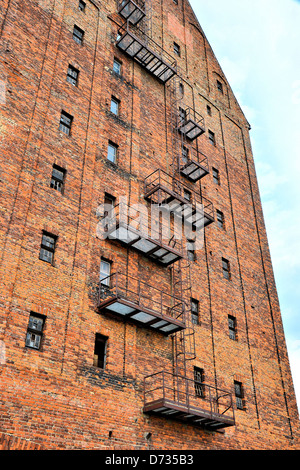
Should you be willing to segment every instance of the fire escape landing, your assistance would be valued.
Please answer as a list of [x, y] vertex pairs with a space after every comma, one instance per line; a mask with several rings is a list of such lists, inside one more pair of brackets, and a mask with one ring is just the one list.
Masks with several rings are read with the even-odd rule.
[[129, 321], [140, 324], [140, 325], [162, 333], [166, 335], [179, 331], [185, 328], [185, 317], [184, 304], [181, 299], [147, 283], [133, 277], [120, 273], [114, 273], [101, 280], [99, 289], [98, 306], [98, 311]]
[[205, 383], [198, 383], [186, 377], [176, 375], [162, 371], [144, 378], [144, 412], [182, 421], [186, 423], [190, 423], [211, 430], [221, 429], [235, 424], [234, 411], [231, 393], [216, 388]]

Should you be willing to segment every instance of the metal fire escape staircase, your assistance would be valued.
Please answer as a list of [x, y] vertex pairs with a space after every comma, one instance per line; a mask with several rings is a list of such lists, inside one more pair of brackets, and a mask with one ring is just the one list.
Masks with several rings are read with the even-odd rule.
[[[109, 237], [144, 254], [172, 271], [172, 292], [168, 293], [139, 279], [135, 279], [127, 274], [115, 273], [101, 280], [99, 291], [98, 311], [118, 317], [170, 336], [173, 342], [173, 368], [172, 372], [163, 370], [144, 378], [144, 412], [163, 417], [175, 419], [214, 430], [234, 425], [233, 407], [231, 394], [204, 383], [195, 385], [195, 380], [189, 376], [190, 362], [196, 358], [195, 332], [191, 314], [191, 264], [176, 245], [174, 235], [166, 242], [145, 237], [140, 229], [140, 219], [128, 209], [124, 220], [124, 211], [119, 204], [105, 220], [105, 228]], [[172, 172], [169, 176], [159, 168], [145, 178], [144, 196], [150, 205], [157, 205], [180, 216], [187, 204], [191, 209], [190, 226], [194, 229], [207, 226], [214, 221], [213, 208], [211, 203], [203, 198], [200, 192], [190, 187], [210, 172], [207, 159], [199, 150], [198, 139], [205, 131], [204, 119], [193, 109], [184, 105], [181, 82], [176, 61], [152, 39], [152, 0], [119, 0], [118, 11], [125, 21], [119, 32], [116, 46], [139, 64], [162, 83], [167, 84], [170, 91], [170, 121], [172, 161]], [[204, 207], [202, 219], [195, 218], [195, 202], [200, 201]], [[199, 386], [205, 393], [199, 394]]]

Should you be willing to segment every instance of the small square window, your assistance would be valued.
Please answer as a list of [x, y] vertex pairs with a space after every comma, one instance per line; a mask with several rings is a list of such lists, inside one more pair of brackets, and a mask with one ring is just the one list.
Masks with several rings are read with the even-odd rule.
[[180, 47], [175, 41], [173, 44], [173, 50], [176, 55], [180, 56]]
[[224, 221], [224, 216], [223, 212], [222, 212], [218, 210], [216, 210], [217, 222], [219, 228], [224, 229], [225, 226]]
[[86, 4], [83, 0], [79, 0], [79, 4], [78, 7], [80, 11], [85, 12]]
[[61, 114], [59, 129], [59, 130], [67, 135], [70, 135], [71, 131], [71, 128], [73, 120], [73, 116], [70, 115], [64, 111], [62, 111]]
[[69, 65], [67, 75], [67, 82], [71, 83], [72, 85], [77, 86], [78, 84], [79, 70], [74, 67], [71, 65]]
[[223, 275], [225, 279], [230, 280], [231, 276], [230, 269], [230, 265], [229, 261], [224, 258], [222, 258], [222, 267]]
[[223, 94], [223, 87], [222, 83], [218, 80], [217, 81], [217, 88], [219, 92]]
[[243, 410], [244, 408], [244, 404], [243, 397], [244, 399], [243, 387], [242, 383], [237, 381], [234, 381], [234, 387], [236, 400], [236, 404], [237, 408]]
[[97, 333], [96, 336], [95, 340], [94, 355], [93, 365], [98, 368], [105, 369], [106, 365], [107, 346], [108, 338], [102, 335]]
[[115, 163], [116, 163], [117, 157], [118, 146], [115, 144], [111, 142], [109, 142], [108, 147], [107, 159], [112, 162]]
[[208, 134], [210, 143], [213, 145], [215, 145], [216, 141], [215, 143], [215, 136], [214, 132], [213, 132], [210, 130], [208, 130]]
[[120, 76], [121, 75], [122, 65], [122, 64], [118, 59], [114, 58], [113, 66], [113, 70], [116, 74]]
[[230, 339], [235, 340], [237, 339], [236, 322], [236, 318], [232, 316], [228, 315], [228, 323], [229, 335]]
[[39, 350], [41, 346], [41, 343], [43, 332], [45, 320], [45, 316], [38, 314], [31, 312], [33, 313], [30, 313], [29, 321], [27, 331], [25, 343], [25, 346], [31, 348]]
[[63, 193], [65, 174], [66, 174], [66, 170], [54, 164], [53, 167], [51, 180], [50, 185], [50, 187], [62, 193]]
[[100, 283], [105, 286], [109, 286], [110, 284], [111, 266], [112, 262], [108, 261], [102, 259], [100, 265]]
[[76, 43], [81, 45], [83, 43], [84, 31], [78, 27], [79, 26], [74, 25], [73, 34], [73, 38]]
[[117, 116], [119, 115], [119, 111], [120, 101], [116, 98], [112, 96], [111, 99], [110, 111]]
[[199, 324], [199, 304], [198, 300], [192, 299], [191, 300], [191, 315], [192, 323], [195, 324]]
[[213, 182], [218, 185], [220, 185], [220, 181], [219, 170], [215, 169], [217, 168], [212, 168]]
[[54, 255], [57, 238], [57, 237], [53, 235], [46, 232], [43, 232], [39, 258], [42, 260], [51, 264], [53, 264], [54, 259]]

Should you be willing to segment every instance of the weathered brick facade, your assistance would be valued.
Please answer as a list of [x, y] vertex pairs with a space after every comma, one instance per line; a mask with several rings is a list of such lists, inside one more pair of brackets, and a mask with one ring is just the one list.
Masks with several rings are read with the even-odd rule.
[[[249, 135], [249, 126], [188, 2], [184, 0], [147, 0], [144, 17], [137, 26], [152, 39], [146, 44], [150, 51], [157, 44], [176, 61], [175, 75], [164, 83], [117, 46], [118, 32], [125, 20], [118, 12], [118, 0], [86, 0], [82, 11], [77, 0], [2, 0], [0, 14], [1, 54], [1, 212], [0, 249], [1, 259], [0, 336], [2, 351], [0, 369], [0, 448], [47, 449], [299, 449], [299, 419], [261, 206]], [[129, 205], [140, 203], [147, 209], [151, 203], [145, 199], [144, 179], [158, 168], [167, 173], [171, 186], [174, 178], [213, 203], [215, 221], [206, 227], [203, 247], [197, 251], [195, 261], [188, 260], [184, 241], [184, 258], [168, 266], [161, 265], [130, 247], [98, 236], [99, 210], [106, 193], [115, 197], [127, 196]], [[168, 335], [98, 309], [100, 259], [110, 261], [112, 272], [120, 271], [185, 302], [185, 330]], [[205, 398], [198, 395], [197, 407], [201, 409], [210, 388], [232, 393], [235, 423], [219, 431], [189, 421], [187, 414], [184, 422], [171, 416], [144, 412], [144, 377], [163, 371], [173, 374], [173, 392], [182, 405], [187, 396], [174, 385], [179, 376], [193, 377], [195, 366], [204, 372]], [[194, 183], [186, 179], [179, 170], [182, 148], [172, 125], [179, 101], [174, 104], [174, 92], [184, 104], [205, 118], [205, 132], [193, 143], [208, 159], [209, 173]], [[42, 315], [45, 321], [40, 349], [24, 346], [31, 312]], [[53, 264], [39, 258], [43, 231], [57, 237]], [[105, 368], [94, 366], [95, 334], [107, 337]], [[50, 184], [54, 164], [65, 170], [64, 191], [55, 190]], [[58, 129], [62, 110], [73, 117], [70, 136]], [[191, 323], [190, 298], [199, 302], [198, 324]], [[66, 80], [69, 64], [79, 71], [77, 86]], [[234, 381], [242, 384], [242, 410], [236, 407]], [[108, 142], [118, 146], [116, 163], [107, 160]], [[229, 337], [228, 314], [236, 320], [236, 339]], [[73, 39], [74, 24], [84, 32], [82, 45]], [[119, 101], [119, 113], [116, 117], [110, 110], [111, 95]], [[230, 262], [230, 279], [225, 278], [222, 269], [222, 257]], [[114, 58], [122, 65], [120, 75], [113, 70]], [[217, 221], [217, 210], [224, 214], [224, 228]], [[218, 170], [220, 181], [216, 184], [213, 169]], [[149, 286], [148, 296], [155, 302], [155, 295]], [[195, 348], [188, 346], [189, 338], [195, 341]], [[179, 45], [179, 56], [173, 49]]]

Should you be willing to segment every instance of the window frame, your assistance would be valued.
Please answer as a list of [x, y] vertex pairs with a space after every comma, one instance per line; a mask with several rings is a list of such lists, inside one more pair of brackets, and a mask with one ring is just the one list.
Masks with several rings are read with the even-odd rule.
[[[194, 366], [194, 381], [195, 395], [200, 398], [205, 398], [205, 386], [204, 381], [205, 383], [205, 378], [204, 369]], [[200, 381], [199, 379], [200, 377]]]
[[173, 50], [174, 54], [175, 54], [180, 57], [181, 57], [181, 48], [179, 44], [174, 41], [173, 44]]
[[216, 210], [216, 218], [218, 227], [223, 230], [225, 229], [225, 222], [224, 213], [221, 211], [217, 209]]
[[212, 166], [212, 171], [213, 181], [216, 185], [220, 185], [220, 174], [219, 170], [213, 167]]
[[[54, 263], [54, 258], [57, 242], [58, 237], [46, 231], [42, 231], [42, 238], [40, 248], [39, 259], [52, 265], [53, 267]], [[53, 246], [50, 247], [49, 245], [44, 242], [44, 237], [52, 238], [53, 240]], [[43, 250], [45, 252], [51, 253], [51, 261], [45, 257], [44, 258], [42, 254]]]
[[[68, 65], [67, 78], [67, 82], [71, 84], [76, 87], [78, 87], [79, 74], [79, 70], [71, 64]], [[74, 75], [74, 74], [76, 74], [75, 78]]]
[[59, 126], [59, 131], [63, 133], [68, 136], [72, 135], [71, 134], [71, 130], [73, 121], [73, 116], [66, 112], [67, 111], [62, 110], [61, 113], [60, 121]]
[[[62, 195], [64, 192], [64, 187], [65, 183], [66, 171], [65, 169], [55, 164], [53, 164], [52, 168], [52, 172], [50, 184], [50, 188], [51, 188], [61, 193]], [[54, 177], [53, 171], [55, 170], [61, 173], [62, 173], [62, 180], [61, 180], [55, 176]], [[56, 183], [60, 183], [60, 187], [55, 187], [56, 185]], [[54, 184], [53, 182], [54, 180]]]
[[[114, 57], [113, 64], [113, 71], [116, 75], [121, 76], [122, 66], [123, 64], [118, 58]], [[118, 66], [118, 70], [115, 69], [115, 65]]]
[[215, 133], [209, 129], [208, 130], [208, 134], [209, 142], [212, 144], [210, 145], [216, 146], [216, 140]]
[[86, 2], [82, 1], [84, 0], [79, 0], [78, 5], [79, 12], [80, 11], [85, 13], [86, 7]]
[[[30, 313], [27, 327], [25, 341], [25, 347], [30, 349], [37, 350], [41, 350], [42, 342], [43, 338], [46, 319], [46, 316], [32, 311]], [[28, 336], [31, 335], [35, 335], [35, 336], [40, 338], [39, 340], [38, 347], [28, 344], [29, 343]], [[38, 319], [42, 321], [42, 324], [41, 329], [34, 328], [31, 324], [31, 319], [34, 318]], [[36, 341], [35, 339], [34, 342]]]
[[73, 39], [78, 45], [82, 45], [83, 44], [85, 31], [83, 30], [75, 24], [73, 28]]
[[[108, 341], [109, 338], [99, 333], [96, 333], [95, 336], [94, 353], [93, 366], [99, 369], [104, 370], [105, 370], [107, 361], [107, 357]], [[102, 344], [104, 345], [103, 350], [103, 358], [101, 361], [99, 358], [99, 354], [96, 354], [97, 350], [97, 345]], [[100, 364], [99, 366], [99, 361], [102, 365], [102, 368]]]
[[[197, 325], [200, 323], [199, 316], [199, 302], [197, 299], [191, 298], [191, 320], [193, 324]], [[196, 307], [196, 309], [193, 308], [193, 305], [197, 306]]]
[[222, 267], [223, 277], [227, 280], [231, 280], [231, 270], [230, 261], [223, 257], [222, 258]]
[[[100, 262], [99, 275], [99, 279], [101, 286], [110, 287], [110, 279], [111, 275], [112, 261], [109, 260], [104, 258], [101, 258]], [[109, 266], [108, 273], [101, 269], [104, 265]], [[104, 280], [105, 280], [105, 282], [101, 282]], [[104, 274], [104, 276], [101, 275]]]
[[[110, 104], [110, 112], [115, 116], [119, 116], [120, 110], [120, 100], [114, 96], [112, 94]], [[116, 108], [116, 112], [111, 108], [113, 108], [113, 104], [114, 104]]]
[[[113, 142], [109, 140], [108, 142], [107, 155], [107, 160], [112, 163], [115, 164], [117, 164], [118, 150], [118, 145]], [[110, 157], [110, 149], [114, 149], [114, 158], [113, 161]]]
[[236, 380], [234, 380], [234, 390], [236, 402], [236, 405], [237, 409], [242, 410], [246, 409], [245, 408], [244, 399], [244, 390], [242, 382], [240, 382]]
[[236, 319], [234, 316], [230, 315], [228, 315], [228, 324], [229, 338], [232, 340], [236, 341], [237, 339], [237, 324]]

